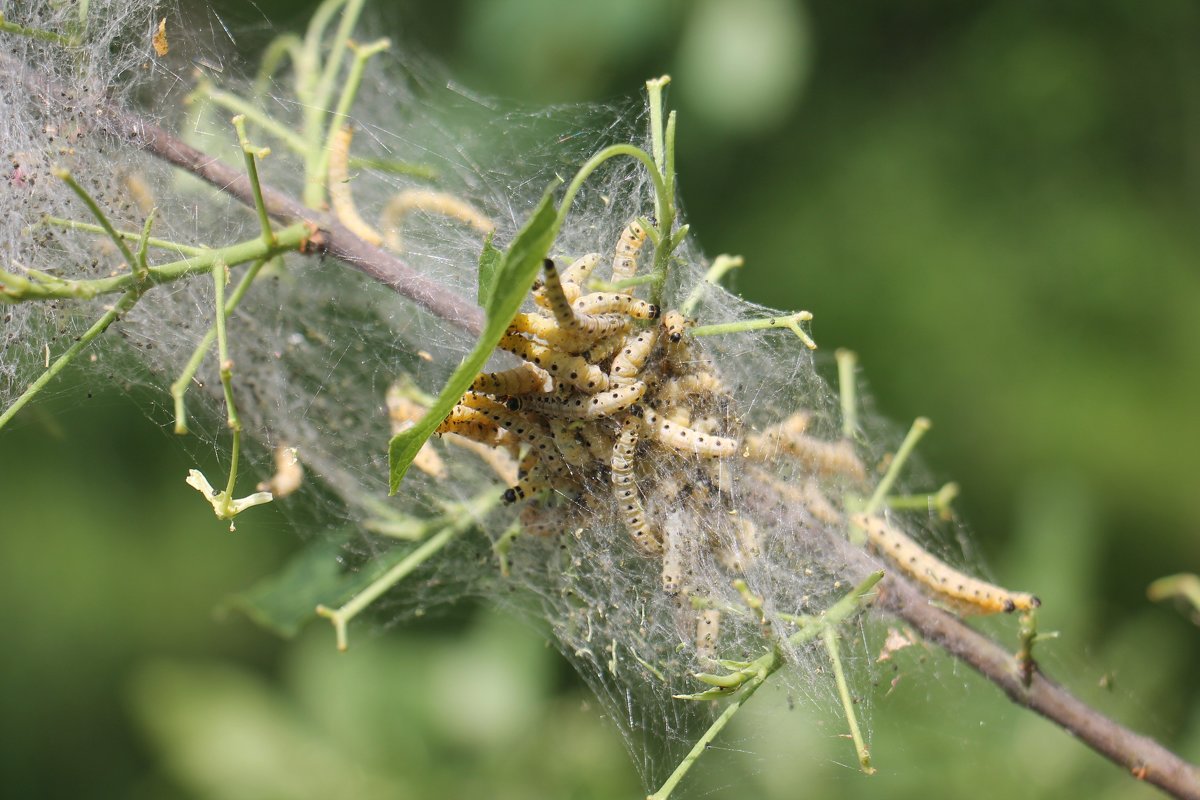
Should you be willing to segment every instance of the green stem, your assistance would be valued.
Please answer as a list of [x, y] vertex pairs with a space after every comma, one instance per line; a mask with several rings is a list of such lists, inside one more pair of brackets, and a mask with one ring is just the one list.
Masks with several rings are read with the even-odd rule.
[[322, 181], [327, 180], [329, 160], [335, 138], [345, 119], [349, 118], [349, 113], [361, 83], [367, 61], [375, 55], [390, 47], [390, 40], [385, 37], [369, 44], [355, 47], [353, 60], [337, 106], [329, 125], [327, 135], [315, 166], [316, 174], [320, 176]]
[[59, 168], [54, 170], [54, 175], [66, 183], [77, 196], [83, 201], [105, 232], [117, 247], [125, 259], [127, 266], [131, 271], [135, 269], [135, 258], [125, 241], [118, 234], [100, 207], [91, 196], [74, 178], [69, 171]]
[[[704, 676], [704, 682], [719, 688], [689, 699], [710, 699], [722, 690], [722, 686], [739, 687], [730, 695], [733, 699], [697, 742], [658, 791], [648, 796], [646, 800], [666, 800], [693, 765], [746, 701], [771, 675], [783, 666], [785, 659], [779, 647], [773, 647], [769, 652], [728, 676], [728, 682], [721, 682], [718, 676]], [[789, 617], [802, 626], [798, 632], [788, 637], [787, 643], [795, 648], [834, 629], [863, 607], [872, 596], [873, 587], [882, 579], [884, 572], [878, 571], [871, 574], [819, 616]], [[744, 581], [735, 581], [734, 586], [752, 609], [762, 602], [750, 592]], [[848, 716], [853, 719], [852, 712], [848, 710]], [[852, 731], [858, 728], [854, 721]], [[840, 670], [840, 662], [835, 669]]]
[[636, 159], [646, 166], [655, 187], [656, 195], [665, 193], [663, 178], [650, 155], [640, 148], [627, 144], [617, 144], [602, 149], [581, 166], [568, 186], [559, 205], [557, 226], [561, 227], [577, 193], [590, 175], [605, 162], [615, 157], [626, 156]]
[[[311, 233], [306, 223], [297, 223], [275, 233], [275, 244], [267, 245], [260, 237], [223, 248], [200, 251], [200, 255], [157, 266], [149, 266], [146, 278], [147, 287], [171, 282], [197, 273], [209, 271], [217, 260], [233, 266], [261, 258], [267, 258], [297, 249]], [[19, 285], [10, 284], [8, 277], [0, 273], [0, 299], [15, 302], [55, 298], [90, 299], [100, 295], [124, 291], [137, 284], [137, 276], [129, 273], [110, 277], [90, 280], [67, 280], [45, 283], [24, 281]]]
[[856, 392], [855, 371], [857, 363], [857, 357], [854, 352], [840, 347], [835, 353], [838, 368], [839, 382], [839, 394], [841, 403], [843, 438], [852, 439], [858, 431], [858, 414]]
[[302, 154], [306, 152], [306, 144], [303, 137], [240, 96], [218, 89], [210, 83], [206, 82], [195, 90], [194, 95], [201, 96], [219, 106], [237, 115], [244, 116], [248, 122], [257, 126], [278, 139], [294, 152]]
[[733, 256], [726, 254], [721, 254], [716, 257], [701, 282], [696, 285], [679, 309], [680, 313], [687, 317], [691, 317], [695, 309], [703, 299], [709, 288], [718, 284], [725, 274], [732, 270], [744, 266], [744, 259], [740, 256]]
[[919, 417], [913, 423], [908, 433], [891, 461], [885, 474], [872, 495], [864, 509], [864, 513], [871, 515], [875, 514], [882, 506], [885, 498], [891, 489], [904, 464], [920, 439], [931, 427], [931, 423], [927, 418]]
[[299, 36], [293, 33], [289, 33], [279, 36], [271, 42], [263, 52], [258, 72], [256, 76], [254, 85], [256, 94], [261, 95], [266, 93], [270, 79], [275, 73], [286, 56], [291, 58], [294, 68], [303, 60], [303, 43]]
[[[307, 146], [304, 137], [238, 95], [221, 90], [207, 82], [193, 92], [194, 97], [206, 99], [234, 114], [245, 116], [247, 123], [257, 126], [276, 139], [290, 151], [303, 156], [308, 154]], [[435, 168], [421, 164], [369, 157], [351, 156], [348, 163], [351, 168], [375, 170], [395, 174], [407, 175], [428, 180], [435, 179], [439, 173]]]
[[[198, 344], [177, 380], [170, 387], [170, 393], [174, 401], [175, 417], [175, 433], [181, 435], [188, 434], [186, 410], [184, 404], [184, 396], [201, 364], [217, 337], [215, 320]], [[226, 315], [232, 314], [263, 266], [267, 263], [267, 259], [260, 259], [253, 263], [239, 282], [225, 304]]]
[[42, 41], [50, 42], [66, 46], [76, 44], [72, 39], [56, 32], [22, 26], [18, 24], [9, 22], [5, 19], [3, 13], [0, 11], [0, 32], [13, 34]]
[[338, 649], [344, 652], [347, 648], [347, 624], [377, 599], [433, 556], [456, 537], [474, 526], [480, 516], [486, 513], [499, 502], [501, 495], [494, 491], [489, 491], [468, 504], [464, 504], [455, 512], [447, 515], [447, 525], [424, 542], [348, 602], [334, 610], [320, 604], [316, 610], [317, 615], [330, 619], [335, 629]]
[[784, 663], [782, 658], [774, 658], [769, 667], [758, 672], [755, 676], [745, 683], [719, 716], [710, 726], [659, 789], [654, 793], [647, 796], [647, 800], [667, 800], [683, 778], [699, 758], [707, 751], [708, 747], [745, 703], [770, 676]]
[[[326, 123], [335, 82], [340, 70], [350, 34], [361, 12], [364, 0], [346, 0], [340, 23], [332, 41], [324, 67], [308, 101], [305, 127], [306, 183], [304, 194], [305, 204], [312, 208], [319, 208], [325, 203], [326, 179], [324, 167], [327, 163], [328, 156], [325, 144], [341, 121], [338, 117]], [[320, 31], [314, 36], [311, 28], [305, 45], [312, 52], [319, 48], [321, 35], [326, 21], [322, 21]], [[339, 0], [333, 7], [341, 4]]]
[[[190, 246], [167, 240], [149, 237], [145, 240], [149, 247], [174, 251], [181, 255], [200, 256], [212, 251], [207, 248]], [[49, 224], [67, 229], [91, 233], [108, 233], [101, 226], [57, 217], [47, 216], [42, 219], [42, 224]], [[135, 232], [117, 230], [116, 235], [126, 240], [141, 240], [142, 234]]]
[[238, 115], [231, 119], [237, 133], [254, 199], [256, 212], [260, 223], [260, 228], [263, 242], [269, 246], [274, 245], [274, 234], [263, 197], [257, 169], [257, 159], [263, 158], [270, 154], [269, 148], [256, 148], [249, 141], [246, 134], [244, 116]]
[[838, 646], [838, 636], [833, 626], [825, 625], [822, 630], [823, 643], [831, 659], [836, 684], [853, 740], [861, 769], [867, 775], [873, 774], [876, 770], [871, 766], [869, 750], [864, 741], [856, 716], [840, 657]]
[[777, 328], [786, 328], [790, 330], [810, 349], [816, 349], [816, 344], [798, 324], [812, 319], [811, 312], [801, 311], [787, 316], [748, 320], [694, 327], [690, 331], [691, 336], [705, 336], [729, 334], [757, 330]]
[[13, 417], [22, 408], [84, 349], [90, 343], [137, 303], [145, 290], [141, 287], [135, 287], [128, 290], [109, 311], [104, 314], [70, 347], [57, 359], [6, 409], [0, 415], [0, 430], [4, 427]]
[[149, 236], [157, 209], [152, 209], [150, 213], [147, 217], [141, 234], [138, 241], [138, 247], [136, 257], [136, 270], [139, 281], [146, 281], [149, 271], [148, 258]]

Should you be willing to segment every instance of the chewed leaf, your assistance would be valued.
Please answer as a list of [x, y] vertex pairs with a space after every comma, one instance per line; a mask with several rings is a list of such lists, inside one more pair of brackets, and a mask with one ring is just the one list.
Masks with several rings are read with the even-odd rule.
[[496, 276], [505, 254], [493, 245], [494, 233], [489, 233], [485, 241], [479, 258], [478, 273], [478, 284], [477, 301], [481, 307], [488, 308], [496, 286]]
[[490, 291], [485, 291], [482, 281], [485, 276], [484, 261], [487, 257], [487, 245], [480, 264], [481, 296], [487, 294], [485, 329], [473, 349], [459, 365], [424, 418], [411, 428], [394, 436], [389, 444], [390, 492], [394, 494], [420, 448], [450, 411], [481, 370], [528, 293], [558, 232], [560, 221], [552, 200], [559, 181], [554, 181], [547, 189], [537, 207], [495, 268], [490, 279]]

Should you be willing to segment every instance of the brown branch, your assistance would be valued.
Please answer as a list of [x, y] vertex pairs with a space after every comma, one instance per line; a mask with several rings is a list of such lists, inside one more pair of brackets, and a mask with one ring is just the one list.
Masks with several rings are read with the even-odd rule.
[[[263, 198], [269, 214], [284, 223], [307, 222], [321, 235], [313, 238], [323, 252], [359, 270], [421, 306], [436, 316], [459, 327], [474, 337], [483, 331], [484, 317], [480, 309], [409, 266], [394, 254], [365, 242], [330, 215], [307, 207], [296, 198], [262, 183]], [[246, 174], [187, 144], [157, 125], [132, 113], [109, 105], [97, 122], [98, 127], [204, 180], [250, 207], [255, 206], [251, 185]]]
[[[1016, 658], [993, 641], [966, 625], [962, 620], [935, 607], [905, 578], [892, 574], [881, 584], [880, 606], [992, 682], [1015, 703], [1044, 716], [1134, 776], [1182, 800], [1200, 800], [1200, 771], [1151, 739], [1133, 732], [1087, 705], [1032, 666], [1027, 686]], [[481, 331], [484, 317], [476, 306], [416, 271], [392, 254], [364, 242], [327, 214], [308, 208], [289, 195], [264, 185], [262, 190], [271, 216], [286, 222], [306, 221], [319, 231], [325, 252], [388, 286], [444, 320], [475, 336]], [[108, 105], [98, 120], [105, 131], [205, 180], [251, 207], [254, 203], [246, 176], [179, 140], [164, 129], [132, 113]], [[828, 544], [850, 565], [858, 580], [881, 566], [866, 551], [832, 535]], [[45, 82], [21, 69], [30, 88], [46, 89]]]
[[[1047, 718], [1138, 779], [1156, 786], [1173, 797], [1200, 800], [1200, 771], [1152, 739], [1134, 732], [1087, 705], [1062, 686], [1045, 676], [1034, 663], [1026, 686], [1017, 658], [995, 642], [967, 625], [960, 619], [936, 607], [906, 579], [891, 570], [880, 585], [881, 595], [877, 605], [907, 623], [925, 639], [941, 647], [993, 683], [1015, 703]], [[851, 580], [858, 580], [883, 566], [865, 551], [836, 536], [829, 536], [829, 545], [851, 565]]]

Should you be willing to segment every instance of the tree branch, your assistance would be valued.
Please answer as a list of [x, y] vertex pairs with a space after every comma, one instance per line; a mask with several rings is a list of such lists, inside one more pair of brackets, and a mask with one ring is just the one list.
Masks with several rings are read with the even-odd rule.
[[[1150, 738], [1132, 732], [1081, 701], [1033, 666], [1027, 687], [1015, 656], [953, 615], [934, 607], [910, 582], [892, 572], [881, 584], [880, 607], [908, 624], [929, 642], [936, 644], [992, 682], [1014, 702], [1045, 717], [1136, 777], [1182, 800], [1200, 800], [1200, 771]], [[476, 336], [483, 328], [483, 315], [475, 305], [412, 269], [395, 255], [365, 243], [329, 215], [306, 207], [294, 197], [264, 185], [263, 194], [270, 215], [284, 222], [304, 221], [314, 227], [324, 252], [361, 271], [448, 322]], [[97, 118], [97, 125], [104, 131], [197, 176], [252, 207], [254, 202], [247, 176], [183, 142], [159, 126], [128, 111], [108, 105]], [[859, 580], [881, 566], [868, 552], [832, 535], [828, 545], [852, 567], [851, 580]], [[10, 73], [23, 74], [26, 85], [49, 94], [44, 80], [0, 57]]]
[[[483, 332], [483, 313], [478, 307], [413, 269], [394, 254], [369, 244], [354, 234], [329, 214], [306, 207], [298, 199], [262, 183], [263, 199], [270, 216], [285, 223], [306, 222], [320, 234], [312, 239], [321, 251], [359, 270], [421, 306], [436, 316], [459, 327], [474, 337]], [[100, 129], [200, 178], [252, 208], [254, 199], [250, 182], [246, 174], [187, 144], [156, 124], [125, 110], [108, 104], [95, 123]]]

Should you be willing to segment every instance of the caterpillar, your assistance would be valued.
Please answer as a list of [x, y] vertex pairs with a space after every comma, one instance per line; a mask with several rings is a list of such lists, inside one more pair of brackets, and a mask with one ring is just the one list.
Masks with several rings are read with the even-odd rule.
[[612, 382], [620, 384], [627, 384], [635, 380], [641, 372], [657, 341], [657, 329], [651, 328], [640, 332], [631, 338], [627, 338], [623, 348], [614, 356], [609, 372]]
[[616, 314], [584, 314], [576, 316], [572, 313], [573, 327], [567, 328], [560, 325], [557, 321], [538, 314], [518, 313], [509, 325], [508, 332], [536, 337], [554, 349], [573, 355], [587, 351], [598, 340], [609, 336], [622, 335], [628, 330], [630, 323], [629, 319]]
[[540, 468], [540, 464], [535, 464], [528, 474], [519, 477], [517, 483], [503, 492], [502, 499], [507, 505], [528, 498], [549, 487], [546, 477]]
[[685, 330], [692, 325], [691, 321], [678, 311], [672, 310], [665, 313], [662, 317], [661, 323], [668, 340], [673, 343], [677, 343], [681, 342]]
[[[564, 295], [571, 304], [582, 294], [582, 287], [589, 278], [592, 272], [600, 262], [602, 256], [598, 253], [590, 253], [576, 259], [561, 275], [561, 284]], [[532, 298], [536, 305], [547, 310], [551, 310], [551, 303], [543, 284], [537, 283], [533, 289]]]
[[689, 428], [673, 423], [647, 408], [644, 412], [644, 424], [655, 440], [682, 452], [693, 453], [701, 456], [717, 458], [730, 456], [737, 451], [737, 443], [734, 439], [701, 433]]
[[557, 417], [548, 417], [547, 420], [553, 440], [560, 454], [565, 461], [572, 466], [581, 467], [592, 462], [592, 456], [587, 446], [581, 442], [576, 434], [576, 429], [573, 423], [565, 419]]
[[655, 305], [626, 294], [598, 293], [592, 293], [579, 298], [572, 303], [572, 308], [577, 312], [592, 314], [617, 313], [624, 314], [637, 319], [649, 320], [658, 319], [660, 312], [659, 307]]
[[515, 400], [519, 409], [543, 414], [548, 417], [562, 417], [586, 419], [594, 419], [613, 415], [636, 403], [645, 394], [647, 386], [639, 380], [627, 385], [615, 387], [595, 394], [585, 394], [575, 393], [554, 397], [532, 397]]
[[568, 382], [585, 392], [592, 393], [605, 390], [609, 385], [608, 375], [599, 367], [589, 363], [582, 357], [561, 352], [534, 342], [518, 335], [507, 334], [500, 339], [498, 347], [514, 354], [544, 369], [553, 376]]
[[473, 382], [471, 387], [473, 391], [496, 395], [515, 395], [549, 393], [553, 387], [549, 374], [540, 368], [528, 363], [524, 363], [512, 369], [489, 373], [480, 373]]
[[[616, 246], [612, 270], [612, 282], [617, 283], [631, 278], [636, 274], [639, 254], [645, 243], [648, 233], [638, 220], [634, 219], [626, 226], [621, 235]], [[625, 294], [632, 294], [632, 288], [621, 290]]]
[[623, 420], [611, 454], [611, 477], [615, 499], [624, 524], [637, 549], [646, 555], [660, 555], [663, 551], [659, 536], [649, 527], [633, 476], [633, 466], [634, 452], [638, 443], [640, 422], [635, 414], [631, 414]]
[[695, 647], [696, 657], [700, 662], [715, 660], [717, 655], [716, 648], [719, 635], [720, 610], [710, 608], [700, 612], [697, 619]]
[[936, 596], [949, 600], [964, 613], [992, 614], [1002, 612], [1027, 611], [1040, 606], [1040, 600], [1032, 594], [1012, 591], [969, 576], [944, 563], [929, 553], [906, 534], [881, 517], [859, 513], [851, 516], [851, 522], [866, 531], [868, 542], [881, 554]]

